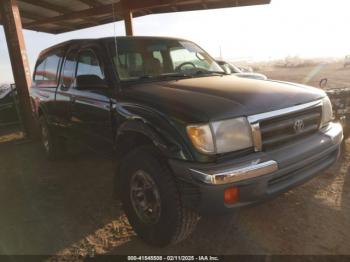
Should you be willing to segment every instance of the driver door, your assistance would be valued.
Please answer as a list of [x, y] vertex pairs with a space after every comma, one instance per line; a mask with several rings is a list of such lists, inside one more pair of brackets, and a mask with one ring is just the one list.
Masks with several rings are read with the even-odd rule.
[[[95, 85], [93, 82], [88, 88], [83, 88], [78, 85], [78, 81], [77, 80], [71, 94], [72, 104], [71, 124], [77, 138], [94, 150], [100, 152], [111, 152], [113, 148], [113, 138], [111, 113], [112, 103], [112, 92], [111, 87], [107, 85], [106, 75], [101, 57], [101, 50], [96, 47], [89, 47], [83, 49], [78, 52], [77, 61], [76, 80], [81, 76], [87, 76], [93, 79], [99, 78]], [[100, 83], [105, 83], [105, 85], [101, 85]]]

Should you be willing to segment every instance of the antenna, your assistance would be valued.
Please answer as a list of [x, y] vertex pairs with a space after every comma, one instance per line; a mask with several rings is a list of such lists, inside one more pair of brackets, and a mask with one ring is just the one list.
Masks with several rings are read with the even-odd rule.
[[115, 61], [118, 61], [118, 54], [117, 41], [116, 36], [117, 38], [116, 31], [116, 16], [115, 12], [114, 3], [112, 3], [112, 8], [113, 22], [114, 20], [113, 24], [113, 28], [114, 32], [113, 31], [114, 41], [115, 46], [116, 58], [117, 60]]

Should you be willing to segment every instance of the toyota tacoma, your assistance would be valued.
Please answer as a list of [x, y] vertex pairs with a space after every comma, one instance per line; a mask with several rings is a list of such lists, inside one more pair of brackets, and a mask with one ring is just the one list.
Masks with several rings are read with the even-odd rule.
[[227, 214], [239, 208], [257, 203], [286, 191], [321, 173], [336, 161], [343, 136], [341, 124], [332, 121], [332, 107], [327, 95], [321, 90], [307, 86], [270, 80], [257, 80], [227, 75], [208, 53], [191, 41], [173, 38], [149, 37], [109, 37], [111, 38], [73, 40], [56, 45], [41, 52], [35, 67], [31, 95], [33, 111], [41, 128], [42, 143], [48, 158], [55, 159], [65, 154], [65, 146], [70, 138], [80, 142], [93, 150], [114, 156], [116, 166], [115, 187], [127, 216], [136, 233], [149, 244], [160, 246], [176, 243], [186, 238], [192, 232], [201, 216]]

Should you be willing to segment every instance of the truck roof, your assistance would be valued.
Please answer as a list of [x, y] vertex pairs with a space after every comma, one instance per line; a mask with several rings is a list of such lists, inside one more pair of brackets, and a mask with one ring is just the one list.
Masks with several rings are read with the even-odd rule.
[[[105, 37], [101, 38], [94, 38], [74, 39], [62, 42], [52, 46], [45, 49], [40, 52], [39, 57], [43, 56], [44, 55], [57, 49], [72, 45], [72, 44], [94, 42], [107, 41], [115, 38], [113, 37]], [[121, 39], [157, 39], [162, 40], [160, 39], [167, 40], [172, 40], [170, 39], [177, 40], [184, 40], [184, 39], [172, 37], [151, 36], [118, 36], [116, 37], [117, 41]]]

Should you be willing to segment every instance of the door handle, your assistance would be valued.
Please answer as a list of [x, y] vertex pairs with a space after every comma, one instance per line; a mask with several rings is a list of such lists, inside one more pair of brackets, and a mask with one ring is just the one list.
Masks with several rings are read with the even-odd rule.
[[76, 97], [74, 96], [70, 96], [70, 100], [72, 103], [76, 102]]
[[117, 106], [115, 103], [111, 103], [113, 104], [106, 105], [105, 108], [109, 109], [114, 110], [118, 107]]

